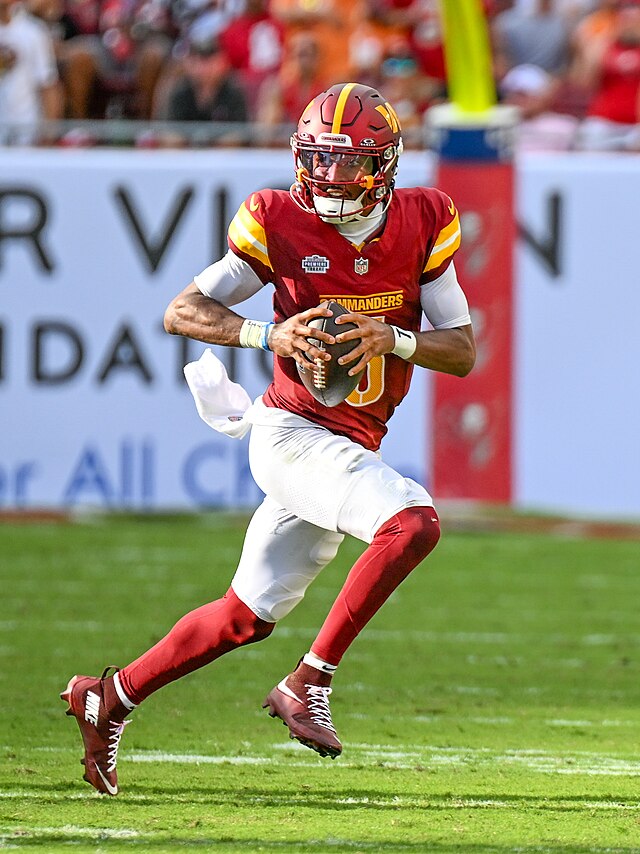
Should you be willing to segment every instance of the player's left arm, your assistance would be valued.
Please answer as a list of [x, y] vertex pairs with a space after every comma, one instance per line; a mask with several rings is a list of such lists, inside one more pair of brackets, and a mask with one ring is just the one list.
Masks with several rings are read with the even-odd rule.
[[[454, 266], [451, 262], [445, 271], [436, 279], [421, 287], [421, 302], [424, 313], [434, 328], [432, 330], [406, 334], [407, 342], [415, 338], [415, 348], [412, 355], [402, 357], [419, 367], [463, 377], [471, 371], [475, 363], [476, 355], [475, 340], [466, 298], [458, 282]], [[348, 340], [360, 338], [360, 344], [350, 353], [339, 360], [343, 364], [352, 364], [349, 373], [353, 375], [364, 369], [369, 361], [376, 356], [394, 352], [406, 331], [396, 328], [396, 333], [391, 325], [361, 314], [345, 314], [338, 318], [337, 323], [354, 322], [358, 328], [338, 335], [337, 340]]]

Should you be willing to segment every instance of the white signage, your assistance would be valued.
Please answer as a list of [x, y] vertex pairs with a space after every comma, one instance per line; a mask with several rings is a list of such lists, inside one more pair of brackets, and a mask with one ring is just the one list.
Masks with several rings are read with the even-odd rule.
[[[255, 505], [261, 498], [248, 469], [246, 443], [220, 436], [200, 421], [182, 375], [182, 364], [199, 356], [204, 345], [167, 335], [161, 326], [166, 305], [201, 270], [225, 252], [227, 224], [247, 194], [264, 186], [288, 188], [294, 174], [290, 152], [226, 151], [195, 152], [3, 150], [0, 178], [0, 508], [69, 508], [82, 507], [154, 509]], [[406, 474], [424, 480], [426, 452], [420, 437], [426, 433], [425, 391], [420, 382], [394, 424], [397, 438], [387, 441], [386, 458]], [[270, 381], [269, 354], [214, 347], [231, 375], [257, 397]], [[267, 319], [273, 314], [269, 287], [239, 309], [247, 316]], [[430, 166], [426, 155], [409, 155], [403, 165], [407, 183], [424, 182]]]
[[530, 156], [521, 160], [518, 176], [518, 217], [525, 239], [519, 242], [516, 267], [515, 378], [514, 432], [515, 444], [516, 501], [519, 505], [560, 511], [613, 516], [640, 516], [640, 375], [638, 371], [638, 318], [640, 314], [640, 264], [638, 258], [640, 207], [640, 158], [625, 156], [573, 154]]

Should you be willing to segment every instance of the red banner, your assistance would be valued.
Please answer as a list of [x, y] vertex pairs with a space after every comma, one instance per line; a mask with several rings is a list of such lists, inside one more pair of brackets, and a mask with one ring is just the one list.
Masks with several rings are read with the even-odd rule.
[[515, 238], [515, 224], [513, 208], [513, 168], [511, 164], [442, 162], [439, 166], [436, 185], [450, 195], [459, 210], [462, 229], [462, 245], [455, 259], [457, 273], [470, 305], [477, 345], [477, 361], [474, 369], [465, 379], [434, 373], [432, 489], [437, 498], [472, 499], [494, 502], [510, 502], [512, 495], [512, 394], [513, 254]]

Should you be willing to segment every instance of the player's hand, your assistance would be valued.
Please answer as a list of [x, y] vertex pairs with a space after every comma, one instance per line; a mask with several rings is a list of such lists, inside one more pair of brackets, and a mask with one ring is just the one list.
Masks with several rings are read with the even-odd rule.
[[355, 323], [357, 328], [339, 334], [335, 337], [338, 342], [361, 338], [360, 344], [349, 353], [338, 360], [340, 364], [347, 365], [351, 364], [349, 375], [354, 375], [364, 370], [367, 364], [375, 357], [391, 352], [395, 346], [395, 337], [388, 325], [368, 316], [354, 313], [341, 315], [336, 320], [336, 324], [347, 323]]
[[313, 361], [318, 358], [325, 360], [331, 359], [330, 354], [310, 343], [307, 339], [312, 338], [328, 344], [336, 343], [334, 337], [324, 332], [306, 325], [315, 318], [332, 315], [325, 302], [318, 306], [301, 312], [274, 326], [271, 330], [269, 337], [269, 348], [279, 356], [292, 358], [303, 367], [308, 365], [309, 359]]

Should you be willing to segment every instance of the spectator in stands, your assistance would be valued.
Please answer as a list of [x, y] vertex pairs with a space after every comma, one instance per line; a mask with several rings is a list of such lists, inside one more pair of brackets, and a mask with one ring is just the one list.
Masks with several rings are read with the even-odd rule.
[[216, 40], [208, 40], [204, 42], [192, 42], [183, 63], [183, 74], [177, 81], [168, 99], [165, 118], [171, 121], [189, 121], [235, 123], [243, 123], [247, 121], [247, 107], [244, 92], [235, 81], [231, 69], [229, 59]]
[[421, 147], [423, 143], [422, 130], [424, 112], [445, 93], [439, 81], [423, 73], [409, 42], [403, 39], [398, 39], [389, 46], [381, 65], [381, 81], [380, 92], [388, 101], [392, 103], [401, 123], [405, 148]]
[[288, 42], [301, 33], [311, 35], [317, 43], [319, 52], [318, 62], [323, 71], [324, 83], [318, 92], [334, 83], [343, 81], [349, 77], [349, 39], [351, 31], [362, 17], [363, 9], [362, 0], [352, 0], [348, 3], [343, 0], [287, 0], [271, 0], [270, 9], [272, 14], [283, 23], [286, 33], [285, 48], [288, 52]]
[[[268, 78], [263, 85], [260, 92], [256, 118], [260, 124], [272, 130], [266, 134], [265, 142], [276, 142], [287, 143], [293, 129], [287, 125], [295, 125], [303, 111], [317, 93], [329, 88], [334, 81], [324, 75], [325, 70], [321, 60], [321, 49], [317, 39], [312, 33], [300, 31], [293, 34], [287, 43], [282, 68], [278, 75]], [[285, 126], [282, 133], [278, 134], [279, 128]]]
[[521, 119], [518, 125], [516, 143], [516, 151], [565, 151], [573, 148], [579, 121], [575, 116], [558, 112], [555, 108], [555, 101], [558, 90], [558, 81], [538, 66], [525, 64], [510, 69], [503, 78], [500, 85], [500, 92], [503, 102], [518, 107]]
[[[446, 80], [443, 39], [439, 0], [372, 0], [376, 19], [390, 28], [398, 28], [408, 43], [421, 71], [429, 78], [439, 81], [443, 88]], [[392, 39], [396, 44], [398, 39]]]
[[498, 14], [492, 19], [491, 32], [494, 49], [494, 59], [496, 76], [499, 82], [509, 69], [519, 65], [535, 65], [557, 77], [565, 74], [569, 66], [571, 42], [571, 30], [568, 19], [555, 9], [553, 0], [532, 0], [531, 9], [523, 9], [517, 5]]
[[168, 0], [171, 7], [172, 19], [176, 25], [181, 39], [202, 43], [210, 39], [218, 38], [220, 34], [244, 9], [244, 0]]
[[573, 29], [572, 36], [571, 62], [568, 75], [565, 80], [564, 89], [559, 99], [567, 111], [580, 118], [584, 117], [592, 94], [588, 82], [590, 75], [589, 68], [590, 62], [589, 57], [596, 42], [605, 42], [610, 40], [616, 24], [619, 0], [599, 0], [595, 8], [581, 18]]
[[362, 0], [361, 15], [351, 29], [349, 36], [349, 78], [378, 89], [382, 84], [382, 75], [381, 66], [387, 52], [394, 41], [406, 38], [408, 29], [405, 24], [391, 21], [386, 9], [381, 4], [381, 0]]
[[585, 74], [587, 83], [593, 85], [593, 95], [580, 131], [580, 148], [591, 150], [640, 150], [640, 0], [620, 0], [615, 25], [608, 38], [594, 40], [585, 56]]
[[237, 71], [239, 82], [243, 86], [247, 100], [250, 119], [256, 116], [258, 92], [267, 78], [278, 74], [282, 65], [284, 38], [284, 25], [270, 13], [268, 0], [246, 0], [245, 11], [234, 19], [220, 35], [220, 44], [229, 57], [232, 67]]
[[82, 28], [81, 32], [66, 42], [62, 56], [62, 70], [68, 102], [67, 109], [70, 117], [81, 119], [109, 116], [148, 119], [151, 114], [154, 90], [163, 66], [171, 50], [172, 28], [167, 7], [152, 0], [104, 0], [96, 17], [94, 5], [82, 2], [83, 15], [76, 15], [76, 25]]
[[40, 119], [55, 119], [61, 116], [61, 98], [52, 40], [45, 24], [27, 12], [14, 0], [0, 0], [0, 143], [9, 141], [28, 144], [36, 140], [37, 134], [36, 126]]

